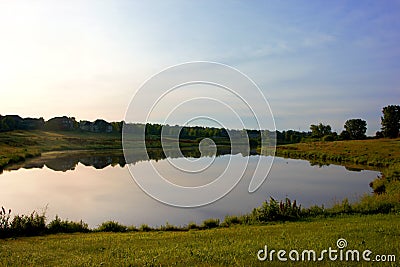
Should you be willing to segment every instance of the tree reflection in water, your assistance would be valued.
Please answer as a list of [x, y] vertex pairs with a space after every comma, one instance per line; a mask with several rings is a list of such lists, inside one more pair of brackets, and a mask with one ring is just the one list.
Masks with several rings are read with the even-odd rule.
[[4, 170], [10, 171], [22, 168], [27, 169], [47, 167], [55, 171], [60, 171], [64, 172], [70, 170], [74, 170], [76, 166], [80, 163], [86, 166], [91, 166], [97, 169], [102, 169], [108, 166], [114, 166], [118, 165], [123, 167], [127, 164], [136, 164], [137, 162], [151, 160], [159, 160], [167, 158], [178, 158], [183, 156], [193, 158], [219, 156], [229, 154], [237, 154], [241, 153], [244, 157], [251, 155], [259, 155], [255, 150], [250, 150], [246, 147], [240, 148], [235, 151], [231, 151], [231, 148], [217, 148], [215, 156], [212, 151], [208, 151], [201, 153], [198, 147], [191, 147], [189, 148], [182, 148], [180, 152], [153, 148], [143, 152], [137, 152], [129, 153], [129, 159], [127, 163], [122, 150], [117, 150], [69, 151], [52, 152], [44, 153], [42, 156], [30, 159], [20, 163], [7, 166]]

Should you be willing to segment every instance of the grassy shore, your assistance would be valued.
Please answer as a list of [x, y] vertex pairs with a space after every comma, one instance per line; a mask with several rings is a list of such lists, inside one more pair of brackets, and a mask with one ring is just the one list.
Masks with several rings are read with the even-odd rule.
[[332, 163], [346, 166], [348, 168], [368, 169], [380, 171], [383, 175], [370, 183], [375, 193], [374, 195], [365, 195], [359, 201], [353, 205], [356, 209], [362, 210], [364, 212], [380, 212], [392, 210], [398, 210], [400, 206], [400, 138], [395, 139], [378, 139], [356, 140], [345, 141], [323, 142], [300, 143], [288, 145], [278, 146], [276, 152], [277, 156], [305, 159], [315, 164], [327, 164]]
[[325, 142], [319, 142], [299, 143], [295, 144], [278, 146], [276, 152], [277, 156], [307, 159], [316, 162], [326, 163], [327, 162], [350, 166], [363, 167], [371, 167], [377, 169], [385, 168], [397, 163], [400, 163], [400, 138], [395, 139], [378, 139], [356, 140], [343, 141]]
[[[263, 266], [267, 265], [278, 266], [285, 266], [289, 263], [298, 266], [362, 266], [371, 266], [366, 262], [330, 262], [326, 256], [323, 262], [278, 262], [276, 254], [273, 262], [259, 262], [257, 258], [257, 252], [267, 244], [269, 250], [285, 250], [289, 253], [293, 248], [300, 252], [306, 249], [315, 250], [318, 258], [321, 251], [330, 247], [337, 249], [336, 242], [340, 237], [347, 240], [347, 249], [356, 249], [361, 252], [367, 249], [372, 250], [371, 260], [376, 254], [395, 255], [398, 264], [400, 257], [400, 223], [400, 215], [364, 215], [362, 216], [346, 216], [323, 219], [317, 219], [307, 222], [294, 222], [282, 223], [260, 226], [237, 226], [198, 231], [178, 232], [170, 232], [166, 231], [156, 232], [102, 233], [74, 234], [61, 234], [42, 237], [29, 237], [0, 240], [0, 266], [7, 266], [123, 266]], [[395, 266], [393, 262], [384, 264], [378, 266]]]

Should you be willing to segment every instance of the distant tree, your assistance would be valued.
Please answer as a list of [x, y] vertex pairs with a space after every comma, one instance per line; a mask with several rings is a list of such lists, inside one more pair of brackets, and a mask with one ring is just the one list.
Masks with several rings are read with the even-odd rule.
[[312, 124], [310, 127], [312, 137], [322, 138], [323, 136], [328, 135], [332, 133], [330, 125], [324, 125], [321, 123], [318, 124], [320, 125], [316, 125]]
[[112, 128], [113, 128], [113, 132], [117, 132], [121, 133], [122, 132], [123, 122], [123, 121], [119, 122], [111, 122]]
[[344, 127], [345, 129], [349, 134], [350, 139], [363, 139], [367, 136], [365, 135], [367, 128], [367, 122], [361, 119], [350, 119], [345, 122]]
[[348, 140], [350, 139], [350, 135], [349, 132], [348, 132], [345, 130], [344, 130], [340, 133], [339, 138], [342, 140]]
[[375, 138], [383, 138], [384, 137], [382, 132], [381, 131], [377, 131], [375, 135]]
[[388, 106], [387, 106], [382, 109], [383, 115], [381, 118], [382, 132], [384, 136], [384, 137], [395, 138], [399, 135], [400, 125], [400, 106], [398, 105], [390, 105]]
[[10, 130], [9, 127], [6, 122], [4, 118], [5, 117], [0, 116], [0, 132], [10, 131], [8, 130]]

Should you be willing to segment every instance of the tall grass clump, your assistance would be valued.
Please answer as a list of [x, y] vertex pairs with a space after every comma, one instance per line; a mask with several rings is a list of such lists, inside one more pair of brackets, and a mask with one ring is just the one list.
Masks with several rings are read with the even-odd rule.
[[0, 238], [5, 237], [9, 234], [10, 234], [10, 225], [11, 213], [11, 209], [10, 209], [6, 212], [5, 208], [3, 206], [0, 211]]
[[300, 218], [301, 212], [301, 205], [297, 206], [296, 200], [292, 202], [288, 197], [283, 201], [278, 202], [274, 198], [270, 197], [270, 202], [266, 201], [259, 207], [253, 210], [252, 214], [256, 220], [256, 221], [260, 222], [281, 221], [294, 220]]

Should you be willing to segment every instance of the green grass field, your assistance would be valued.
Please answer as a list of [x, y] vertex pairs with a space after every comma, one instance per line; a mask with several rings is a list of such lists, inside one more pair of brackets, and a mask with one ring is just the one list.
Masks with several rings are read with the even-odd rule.
[[[237, 226], [207, 230], [182, 232], [169, 232], [165, 231], [149, 232], [107, 233], [65, 234], [0, 240], [0, 266], [7, 266], [284, 266], [288, 265], [301, 266], [398, 266], [400, 261], [400, 215], [365, 215], [363, 216], [345, 216], [333, 218], [317, 219], [307, 222], [294, 222], [282, 223], [260, 226]], [[372, 250], [371, 259], [377, 254], [386, 255], [395, 255], [396, 263], [376, 263], [362, 261], [358, 262], [329, 261], [327, 257], [321, 262], [304, 261], [300, 262], [279, 262], [275, 255], [273, 262], [260, 262], [257, 258], [257, 252], [267, 244], [269, 250], [297, 250], [301, 253], [304, 249], [315, 250], [318, 258], [322, 250], [331, 248], [336, 249], [336, 241], [340, 238], [346, 239], [348, 245], [344, 250], [357, 249], [361, 252], [367, 249]]]

